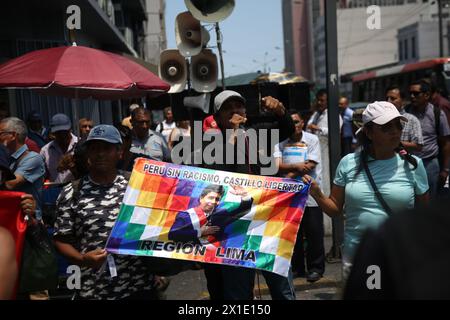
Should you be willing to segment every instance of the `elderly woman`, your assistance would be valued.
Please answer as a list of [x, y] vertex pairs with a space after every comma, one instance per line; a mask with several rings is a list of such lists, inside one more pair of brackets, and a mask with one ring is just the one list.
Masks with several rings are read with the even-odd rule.
[[318, 185], [310, 177], [305, 176], [304, 180], [311, 183], [310, 193], [325, 213], [332, 217], [345, 213], [346, 221], [344, 236], [343, 261], [343, 274], [346, 279], [351, 267], [354, 253], [365, 230], [369, 228], [376, 228], [390, 215], [402, 210], [412, 208], [417, 204], [428, 202], [428, 181], [422, 160], [409, 154], [401, 147], [400, 140], [403, 123], [407, 119], [402, 117], [394, 105], [385, 101], [369, 104], [362, 114], [363, 126], [357, 133], [361, 149], [341, 159], [337, 169], [330, 196], [324, 195]]

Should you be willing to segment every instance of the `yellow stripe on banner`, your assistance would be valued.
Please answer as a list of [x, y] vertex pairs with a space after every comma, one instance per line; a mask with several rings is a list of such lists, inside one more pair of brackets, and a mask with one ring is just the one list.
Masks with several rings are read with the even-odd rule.
[[158, 209], [152, 209], [150, 216], [149, 215], [148, 225], [163, 227], [166, 225], [167, 215], [168, 217], [168, 212], [164, 210]]
[[253, 220], [259, 220], [268, 221], [271, 213], [274, 207], [262, 205], [261, 204], [256, 207], [256, 212], [254, 216]]
[[280, 239], [278, 245], [277, 255], [283, 257], [290, 260], [293, 252], [294, 243], [291, 242], [283, 239]]
[[258, 205], [260, 203], [262, 194], [263, 194], [263, 190], [254, 189], [250, 189], [249, 195], [253, 198], [253, 203], [254, 205]]
[[267, 222], [267, 225], [264, 231], [264, 236], [276, 237], [280, 237], [282, 231], [284, 226], [284, 224], [283, 222], [273, 221], [271, 220]]
[[130, 176], [129, 187], [130, 187], [137, 190], [141, 190], [142, 185], [144, 181], [145, 175], [145, 174], [136, 170], [133, 170], [131, 177]]
[[141, 189], [141, 191], [136, 202], [136, 204], [137, 206], [150, 208], [154, 207], [154, 202], [156, 198], [157, 194], [158, 193], [153, 192], [149, 192], [143, 191]]
[[170, 241], [168, 237], [171, 228], [167, 227], [163, 227], [158, 237], [158, 241], [170, 242], [168, 241]]

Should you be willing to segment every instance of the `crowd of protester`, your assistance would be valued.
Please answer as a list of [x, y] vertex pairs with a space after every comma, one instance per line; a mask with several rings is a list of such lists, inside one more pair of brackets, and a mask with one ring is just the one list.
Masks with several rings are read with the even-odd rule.
[[[372, 261], [371, 251], [377, 259], [387, 253], [372, 243], [394, 227], [384, 223], [405, 210], [429, 206], [429, 201], [448, 198], [448, 179], [450, 155], [449, 103], [428, 80], [411, 82], [408, 93], [394, 85], [386, 88], [385, 95], [362, 110], [351, 110], [347, 97], [340, 97], [339, 102], [342, 156], [334, 177], [330, 176], [327, 90], [317, 91], [310, 114], [303, 112], [309, 106], [292, 106], [297, 108], [289, 110], [277, 99], [268, 96], [262, 99], [262, 106], [273, 115], [273, 122], [253, 125], [253, 129], [279, 129], [280, 139], [273, 152], [278, 170], [277, 176], [303, 180], [311, 185], [293, 255], [288, 278], [267, 272], [263, 272], [273, 299], [295, 299], [293, 278], [304, 277], [310, 282], [318, 281], [325, 274], [325, 261], [323, 213], [333, 217], [345, 216], [343, 256], [343, 279], [351, 284], [346, 297], [355, 298], [354, 290], [360, 290], [355, 274], [361, 275], [361, 262]], [[143, 257], [110, 255], [103, 249], [116, 219], [135, 159], [142, 157], [171, 163], [171, 151], [180, 140], [191, 135], [192, 126], [189, 119], [175, 121], [170, 107], [164, 109], [164, 120], [155, 125], [151, 110], [134, 103], [129, 108], [129, 115], [117, 126], [98, 124], [87, 118], [79, 119], [79, 132], [73, 132], [71, 119], [62, 113], [51, 116], [48, 128], [43, 125], [43, 116], [37, 111], [30, 112], [24, 120], [14, 117], [0, 118], [1, 189], [25, 192], [22, 209], [29, 213], [31, 225], [44, 224], [51, 234], [59, 256], [68, 263], [80, 265], [83, 279], [81, 289], [76, 291], [74, 299], [158, 299], [170, 283], [167, 278], [153, 274]], [[203, 264], [210, 298], [215, 300], [230, 299], [242, 300], [254, 298], [255, 269], [209, 264]], [[235, 91], [223, 91], [214, 100], [216, 112], [203, 120], [203, 130], [213, 129], [225, 135], [225, 129], [249, 128], [245, 98]], [[203, 167], [239, 173], [260, 174], [260, 167], [247, 161], [243, 164], [211, 164]], [[8, 263], [11, 252], [6, 249], [0, 256], [0, 279], [20, 277], [20, 267]], [[42, 288], [18, 292], [16, 296], [22, 299], [50, 299], [51, 293], [43, 284]], [[223, 151], [235, 148], [235, 154], [244, 153], [243, 158], [248, 159], [248, 148], [239, 148], [234, 140], [224, 140]], [[13, 288], [5, 283], [0, 289], [0, 298], [11, 298]], [[4, 230], [0, 228], [0, 241], [6, 248], [11, 248], [11, 242]], [[361, 241], [369, 251], [357, 251]], [[365, 233], [374, 232], [366, 241]], [[112, 280], [108, 272], [117, 274]], [[108, 259], [113, 256], [114, 264]]]

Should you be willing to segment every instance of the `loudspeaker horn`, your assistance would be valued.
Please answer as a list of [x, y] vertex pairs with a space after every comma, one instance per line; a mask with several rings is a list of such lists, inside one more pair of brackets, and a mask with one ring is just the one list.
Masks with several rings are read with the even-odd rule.
[[227, 18], [232, 12], [235, 6], [235, 0], [213, 0], [215, 1], [207, 0], [185, 0], [185, 4], [188, 9], [196, 19], [202, 21], [202, 22], [213, 23], [219, 22]]
[[175, 30], [176, 44], [181, 54], [185, 57], [195, 56], [200, 53], [203, 48], [209, 42], [210, 38], [208, 31], [202, 26], [198, 20], [194, 18], [190, 12], [186, 11], [186, 12], [181, 13], [177, 16], [175, 26]]
[[192, 87], [195, 91], [204, 93], [213, 91], [217, 86], [218, 68], [216, 55], [212, 51], [208, 49], [204, 49], [201, 53], [191, 58], [190, 73]]
[[201, 110], [206, 114], [210, 113], [209, 112], [210, 106], [211, 94], [209, 93], [204, 93], [198, 96], [185, 97], [183, 100], [183, 104], [187, 107], [192, 108], [196, 108]]
[[186, 61], [184, 57], [180, 54], [178, 50], [170, 49], [161, 52], [160, 56], [159, 71], [159, 77], [166, 82], [171, 85], [169, 93], [175, 93], [183, 91], [185, 89], [187, 81], [187, 71]]

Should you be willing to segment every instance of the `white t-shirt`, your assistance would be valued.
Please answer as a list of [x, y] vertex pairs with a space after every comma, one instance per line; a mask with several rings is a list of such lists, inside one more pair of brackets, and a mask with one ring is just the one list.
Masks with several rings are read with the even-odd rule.
[[[171, 134], [172, 130], [176, 127], [176, 123], [174, 121], [170, 124], [167, 123], [165, 119], [162, 123], [158, 124], [158, 125], [155, 130], [157, 132], [162, 134], [166, 142], [167, 143], [168, 143], [170, 134]], [[161, 125], [163, 126], [161, 131]]]
[[[316, 162], [317, 164], [314, 170], [309, 175], [316, 180], [320, 187], [321, 179], [321, 158], [319, 140], [317, 136], [308, 132], [302, 131], [302, 138], [300, 142], [303, 146], [294, 146], [295, 142], [290, 139], [287, 139], [274, 146], [274, 158], [282, 158], [282, 161], [286, 163], [303, 162], [310, 160]], [[318, 205], [311, 195], [309, 196], [306, 203], [306, 207], [317, 207]]]

